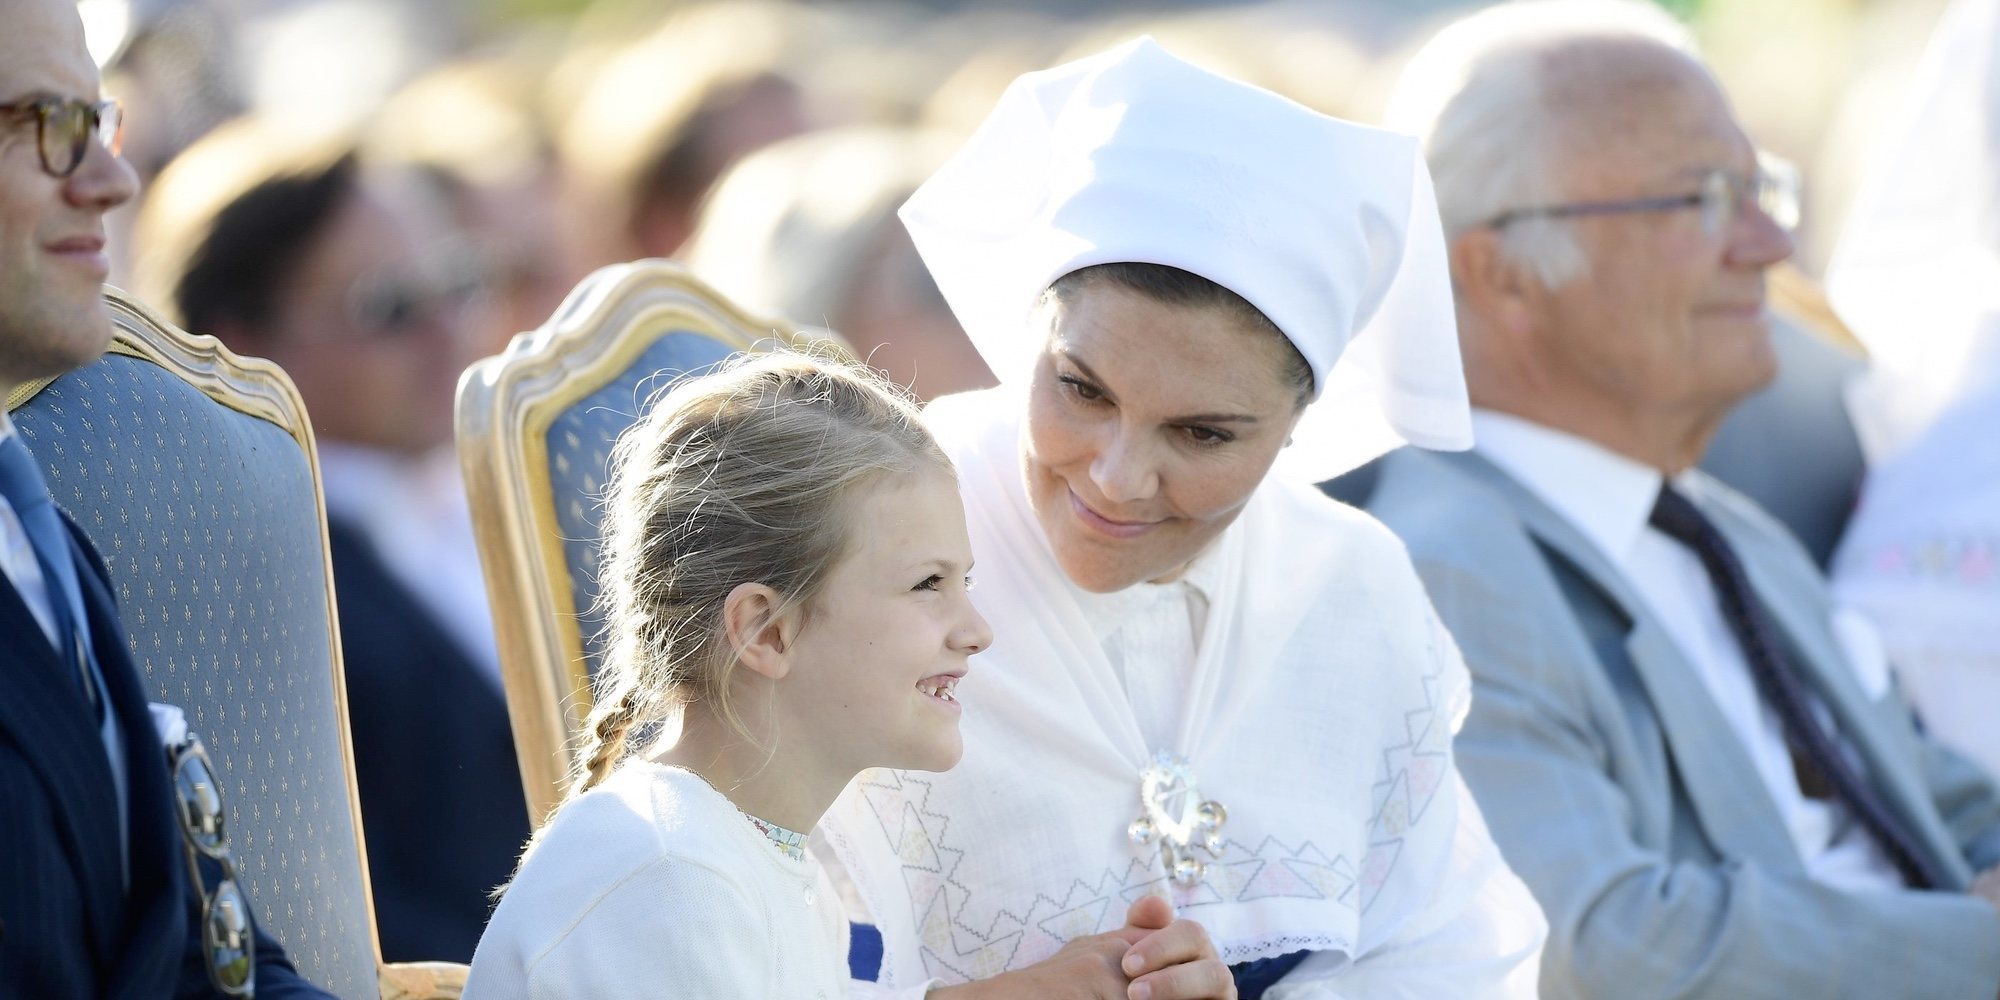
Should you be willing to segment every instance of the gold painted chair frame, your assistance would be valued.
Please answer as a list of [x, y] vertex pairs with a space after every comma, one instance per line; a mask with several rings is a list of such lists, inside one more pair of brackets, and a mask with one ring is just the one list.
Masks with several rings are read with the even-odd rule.
[[[374, 961], [383, 1000], [451, 1000], [460, 996], [468, 968], [454, 963], [434, 962], [384, 964], [375, 932], [372, 892], [366, 862], [365, 838], [355, 779], [334, 595], [319, 463], [314, 437], [302, 399], [284, 370], [267, 360], [236, 355], [211, 336], [189, 334], [163, 319], [135, 297], [107, 285], [105, 299], [113, 324], [113, 340], [108, 352], [153, 362], [224, 406], [276, 425], [296, 440], [310, 466], [316, 501], [314, 511], [328, 586], [326, 595], [333, 688], [345, 774], [346, 797], [355, 832], [361, 894], [366, 906]], [[7, 398], [10, 411], [55, 381], [45, 379], [16, 387]]]
[[551, 477], [548, 432], [559, 414], [621, 377], [654, 343], [673, 333], [696, 333], [743, 351], [783, 345], [841, 345], [830, 335], [750, 315], [674, 262], [644, 260], [602, 268], [582, 281], [541, 329], [517, 335], [504, 353], [474, 364], [460, 380], [457, 401], [457, 444], [494, 619], [507, 699], [530, 816], [538, 828], [562, 801], [592, 699], [578, 605], [558, 524], [558, 497]]

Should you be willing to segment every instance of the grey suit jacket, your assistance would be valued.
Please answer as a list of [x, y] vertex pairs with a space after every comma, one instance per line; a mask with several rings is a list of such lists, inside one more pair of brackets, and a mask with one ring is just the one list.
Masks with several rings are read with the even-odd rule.
[[[1741, 742], [1677, 648], [1612, 565], [1571, 525], [1504, 473], [1473, 453], [1443, 455], [1406, 448], [1383, 459], [1369, 509], [1402, 537], [1475, 677], [1473, 710], [1456, 744], [1460, 765], [1509, 863], [1535, 892], [1551, 923], [1541, 982], [1549, 997], [1881, 998], [1927, 997], [1991, 999], [2000, 993], [2000, 914], [1961, 892], [1844, 892], [1812, 881]], [[1728, 487], [1698, 474], [1688, 493], [1734, 545], [1792, 649], [1886, 797], [1962, 884], [2000, 859], [2000, 793], [1976, 767], [1919, 735], [1899, 697], [1874, 702], [1861, 691], [1831, 632], [1825, 586], [1809, 557], [1774, 521]]]

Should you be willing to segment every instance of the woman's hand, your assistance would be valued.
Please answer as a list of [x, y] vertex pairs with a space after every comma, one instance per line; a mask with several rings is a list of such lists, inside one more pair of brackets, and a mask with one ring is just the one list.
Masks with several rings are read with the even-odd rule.
[[1129, 1000], [1236, 1000], [1237, 992], [1229, 969], [1221, 960], [1204, 927], [1194, 921], [1175, 918], [1170, 903], [1163, 897], [1146, 895], [1128, 909], [1127, 926], [1117, 933], [1133, 942], [1121, 960], [1120, 970], [1132, 980], [1125, 995]]
[[1117, 931], [1072, 939], [1055, 956], [1029, 967], [980, 981], [930, 991], [926, 1000], [1236, 1000], [1237, 994], [1229, 969], [1221, 961], [1203, 927], [1194, 921], [1175, 918], [1170, 904], [1163, 897], [1147, 896], [1129, 907], [1126, 926]]
[[926, 1000], [1129, 1000], [1127, 976], [1121, 971], [1121, 963], [1138, 937], [1130, 929], [1072, 939], [1053, 956], [1032, 966], [979, 981], [933, 990], [926, 994]]

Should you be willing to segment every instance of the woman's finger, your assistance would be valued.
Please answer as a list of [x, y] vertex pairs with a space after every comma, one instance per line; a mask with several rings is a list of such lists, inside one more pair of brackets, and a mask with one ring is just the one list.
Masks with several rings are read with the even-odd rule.
[[1164, 897], [1156, 895], [1146, 895], [1135, 901], [1128, 909], [1126, 926], [1150, 930], [1157, 930], [1167, 928], [1175, 918], [1174, 910], [1170, 902]]
[[1228, 967], [1215, 957], [1202, 960], [1179, 964], [1136, 978], [1127, 989], [1128, 1000], [1236, 1000], [1238, 994]]
[[1204, 927], [1190, 919], [1173, 920], [1166, 928], [1150, 933], [1133, 944], [1126, 953], [1121, 966], [1127, 976], [1136, 979], [1171, 966], [1217, 958], [1216, 953]]

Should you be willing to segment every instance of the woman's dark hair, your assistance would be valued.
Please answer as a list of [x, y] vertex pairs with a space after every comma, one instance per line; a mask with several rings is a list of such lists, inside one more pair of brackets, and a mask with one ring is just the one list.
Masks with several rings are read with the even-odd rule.
[[1043, 299], [1067, 303], [1077, 291], [1102, 283], [1121, 288], [1169, 306], [1218, 309], [1248, 327], [1268, 333], [1285, 346], [1283, 380], [1297, 391], [1297, 405], [1302, 406], [1311, 399], [1314, 382], [1310, 365], [1283, 331], [1251, 302], [1226, 287], [1197, 274], [1167, 265], [1137, 262], [1118, 262], [1088, 266], [1071, 272], [1054, 281], [1043, 294]]
[[171, 294], [185, 328], [204, 332], [218, 329], [225, 323], [262, 328], [274, 320], [281, 287], [357, 188], [361, 170], [357, 156], [351, 152], [322, 167], [301, 173], [283, 174], [266, 179], [220, 209], [190, 257], [188, 265]]

